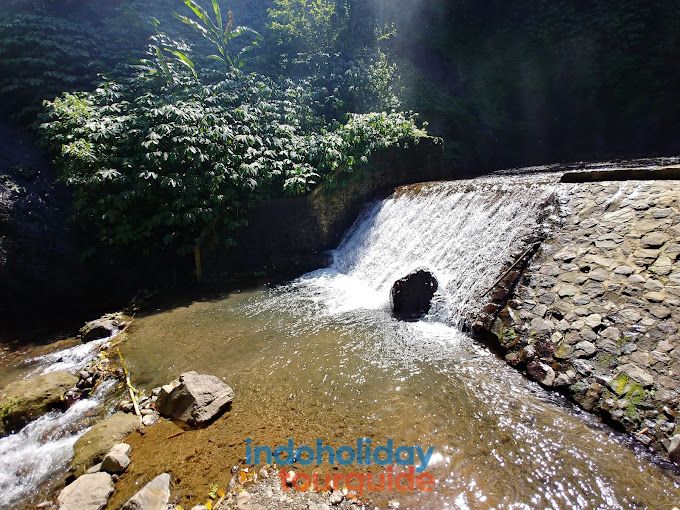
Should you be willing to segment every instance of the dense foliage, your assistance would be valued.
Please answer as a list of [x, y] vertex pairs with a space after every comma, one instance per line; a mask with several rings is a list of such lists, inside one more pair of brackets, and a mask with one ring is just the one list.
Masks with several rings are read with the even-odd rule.
[[[223, 12], [215, 0], [209, 10], [190, 0], [185, 0], [189, 11], [178, 18], [195, 32], [195, 39], [179, 40], [161, 32], [153, 36], [148, 54], [134, 75], [107, 81], [92, 92], [68, 93], [50, 102], [40, 130], [55, 154], [66, 183], [75, 191], [78, 216], [96, 230], [100, 244], [115, 247], [129, 247], [146, 253], [171, 248], [183, 254], [215, 242], [229, 242], [230, 236], [243, 222], [243, 209], [255, 198], [304, 193], [323, 180], [336, 181], [362, 167], [378, 149], [415, 144], [426, 133], [416, 126], [414, 114], [396, 112], [398, 102], [392, 88], [394, 68], [383, 53], [358, 52], [356, 58], [337, 52], [331, 56], [308, 47], [308, 61], [325, 62], [326, 66], [345, 69], [342, 75], [327, 76], [314, 67], [287, 75], [280, 68], [270, 76], [251, 71], [270, 57], [269, 51], [297, 38], [300, 26], [280, 27], [281, 10], [272, 11], [272, 23], [265, 33], [274, 39], [262, 41], [258, 32], [236, 25], [232, 13]], [[243, 48], [253, 49], [253, 42], [260, 54], [244, 57]], [[302, 7], [317, 8], [317, 2]]]
[[[65, 178], [78, 193], [80, 215], [96, 228], [103, 243], [147, 249], [167, 245], [186, 252], [190, 244], [240, 224], [243, 206], [256, 198], [304, 192], [322, 181], [340, 180], [382, 146], [412, 144], [421, 134], [407, 110], [419, 111], [433, 133], [445, 137], [445, 149], [457, 168], [480, 172], [501, 166], [568, 159], [679, 152], [676, 132], [680, 123], [680, 94], [675, 84], [680, 78], [680, 5], [676, 0], [592, 2], [425, 0], [402, 2], [381, 0], [221, 0], [219, 14], [211, 0], [11, 0], [0, 16], [0, 101], [5, 114], [21, 112], [27, 124], [43, 99], [53, 99], [65, 91], [83, 91], [52, 102], [42, 132], [56, 153]], [[157, 218], [144, 209], [137, 217], [132, 207], [118, 211], [99, 196], [105, 188], [126, 197], [147, 194], [147, 203], [170, 204], [171, 216]], [[228, 126], [263, 138], [250, 148], [240, 137], [215, 141], [211, 130]], [[165, 152], [142, 146], [150, 132], [167, 136]], [[178, 112], [174, 123], [147, 111], [146, 102]], [[222, 161], [191, 161], [184, 181], [185, 152], [194, 150]], [[145, 171], [181, 184], [171, 193], [154, 180], [138, 178]], [[212, 182], [215, 163], [224, 163], [225, 184]], [[103, 125], [71, 121], [81, 109]], [[272, 119], [285, 131], [275, 136], [259, 122]], [[192, 175], [207, 175], [202, 185], [191, 184]], [[229, 92], [225, 91], [253, 86], [260, 92]], [[241, 164], [253, 164], [250, 179]], [[127, 65], [148, 52], [139, 66]], [[105, 180], [98, 172], [118, 171]], [[269, 154], [262, 159], [253, 152], [260, 150]], [[167, 153], [168, 159], [158, 158], [153, 152]], [[120, 166], [122, 160], [140, 170]], [[255, 112], [238, 121], [241, 112]]]

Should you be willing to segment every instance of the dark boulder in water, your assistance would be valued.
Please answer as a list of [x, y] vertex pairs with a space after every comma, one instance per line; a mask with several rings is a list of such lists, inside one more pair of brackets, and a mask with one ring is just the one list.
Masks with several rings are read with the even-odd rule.
[[438, 288], [438, 282], [435, 276], [429, 271], [425, 269], [419, 269], [396, 281], [393, 286], [391, 292], [391, 301], [393, 314], [396, 319], [407, 321], [417, 321], [426, 315], [430, 310], [432, 300], [434, 295]]

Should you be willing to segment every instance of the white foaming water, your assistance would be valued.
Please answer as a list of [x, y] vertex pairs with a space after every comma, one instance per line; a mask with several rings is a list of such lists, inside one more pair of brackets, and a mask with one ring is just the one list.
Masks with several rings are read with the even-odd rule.
[[53, 411], [32, 422], [16, 433], [0, 439], [0, 508], [6, 508], [35, 493], [38, 487], [56, 473], [65, 470], [73, 454], [73, 445], [88, 428], [88, 416], [91, 415], [114, 386], [115, 380], [103, 382], [91, 398], [79, 401], [65, 412]]
[[100, 347], [114, 338], [119, 332], [117, 327], [109, 337], [75, 346], [73, 347], [30, 359], [24, 363], [28, 365], [36, 365], [27, 373], [27, 377], [59, 371], [63, 371], [75, 373], [83, 368], [96, 357]]
[[556, 188], [554, 177], [538, 176], [526, 178], [489, 178], [467, 181], [432, 183], [416, 187], [401, 188], [388, 198], [371, 206], [354, 225], [334, 254], [334, 263], [330, 268], [309, 273], [293, 285], [323, 309], [334, 315], [357, 309], [388, 309], [391, 286], [396, 280], [419, 268], [428, 268], [437, 278], [440, 284], [430, 318], [458, 327], [468, 311], [479, 305], [479, 300], [500, 274], [503, 263], [510, 259], [520, 242], [530, 233], [540, 227], [540, 217]]

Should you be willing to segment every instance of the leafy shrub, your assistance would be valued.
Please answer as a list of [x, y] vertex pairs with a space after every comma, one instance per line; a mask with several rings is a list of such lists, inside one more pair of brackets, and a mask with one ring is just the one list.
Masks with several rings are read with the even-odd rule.
[[[196, 18], [179, 18], [200, 35], [194, 48], [215, 53], [216, 59], [192, 52], [192, 45], [159, 32], [153, 37], [147, 56], [138, 67], [138, 75], [107, 81], [92, 92], [67, 93], [47, 104], [40, 131], [56, 158], [63, 180], [74, 190], [76, 213], [96, 234], [100, 245], [144, 253], [172, 250], [185, 254], [212, 243], [231, 243], [233, 232], [243, 224], [244, 210], [253, 200], [304, 193], [323, 181], [335, 183], [356, 172], [378, 149], [415, 144], [426, 132], [417, 127], [414, 113], [396, 113], [399, 104], [394, 91], [394, 68], [385, 54], [369, 48], [352, 58], [315, 53], [307, 59], [318, 67], [303, 77], [244, 73], [231, 56], [230, 35], [249, 33], [248, 29], [235, 27], [232, 16], [224, 14], [212, 0], [214, 17], [192, 0], [185, 0]], [[376, 104], [383, 113], [370, 112]], [[213, 47], [205, 50], [205, 38]], [[308, 3], [320, 7], [321, 0]]]
[[386, 35], [376, 33], [366, 46], [354, 41], [350, 25], [356, 16], [353, 11], [360, 8], [353, 2], [346, 0], [275, 0], [274, 6], [270, 11], [270, 22], [268, 26], [267, 68], [278, 70], [279, 75], [291, 78], [305, 80], [307, 87], [313, 94], [315, 112], [329, 120], [343, 120], [347, 113], [367, 113], [373, 111], [395, 111], [399, 108], [397, 70], [385, 52], [380, 49], [378, 41], [387, 39]]
[[331, 132], [313, 136], [309, 146], [309, 161], [325, 176], [328, 183], [335, 183], [342, 180], [345, 175], [353, 173], [356, 169], [369, 162], [370, 156], [381, 150], [394, 147], [407, 148], [418, 143], [420, 139], [427, 136], [425, 129], [417, 128], [415, 113], [383, 113], [351, 114], [348, 122]]
[[338, 36], [342, 29], [344, 19], [334, 0], [275, 0], [273, 8], [269, 10], [269, 28], [278, 50], [277, 54], [285, 54], [291, 56], [303, 56], [312, 53], [329, 53], [335, 50]]
[[241, 225], [243, 209], [256, 197], [303, 193], [319, 182], [321, 176], [339, 171], [351, 172], [379, 148], [415, 142], [425, 133], [416, 127], [411, 115], [395, 114], [352, 115], [347, 124], [319, 133], [311, 129], [318, 124], [305, 100], [304, 89], [289, 82], [281, 86], [263, 76], [233, 72], [216, 82], [204, 84], [186, 75], [178, 75], [171, 81], [142, 75], [121, 84], [109, 83], [90, 93], [67, 94], [50, 103], [40, 130], [57, 156], [64, 181], [75, 191], [77, 212], [83, 220], [97, 230], [101, 244], [119, 247], [131, 246], [145, 253], [170, 247], [185, 254], [196, 245], [214, 241], [229, 242], [229, 234]]
[[92, 93], [67, 94], [51, 103], [41, 131], [57, 153], [65, 182], [76, 191], [76, 207], [79, 213], [99, 230], [101, 243], [118, 246], [135, 245], [148, 248], [172, 245], [181, 252], [188, 252], [197, 241], [208, 238], [215, 232], [227, 233], [237, 227], [245, 198], [302, 165], [304, 157], [297, 152], [299, 125], [294, 91], [281, 90], [264, 78], [245, 75], [232, 75], [217, 83], [202, 86], [186, 76], [170, 82], [139, 77], [123, 85], [109, 84]]

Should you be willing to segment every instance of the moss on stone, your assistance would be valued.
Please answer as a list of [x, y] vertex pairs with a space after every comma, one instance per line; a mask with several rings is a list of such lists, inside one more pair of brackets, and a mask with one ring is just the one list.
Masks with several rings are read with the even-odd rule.
[[54, 372], [14, 382], [3, 390], [4, 394], [0, 399], [0, 436], [14, 430], [18, 430], [29, 422], [56, 408], [63, 407], [64, 394], [78, 383], [78, 377], [65, 372]]
[[0, 434], [4, 434], [6, 429], [11, 426], [10, 419], [14, 414], [18, 404], [18, 400], [14, 399], [11, 399], [0, 403]]
[[615, 356], [609, 353], [605, 352], [601, 352], [596, 355], [594, 360], [597, 365], [602, 368], [606, 369], [612, 366], [616, 361]]
[[610, 386], [615, 393], [620, 396], [626, 393], [626, 388], [629, 384], [630, 378], [626, 373], [620, 373], [617, 377], [612, 380]]
[[500, 338], [501, 345], [503, 345], [506, 349], [510, 349], [516, 345], [520, 338], [519, 334], [517, 333], [515, 329], [511, 328], [507, 328], [502, 330]]
[[581, 380], [582, 381], [578, 381], [569, 387], [570, 392], [575, 395], [581, 394], [586, 392], [588, 388], [588, 384], [585, 381]]
[[555, 352], [555, 357], [561, 359], [566, 359], [573, 351], [573, 350], [569, 345], [564, 343], [560, 343]]
[[634, 420], [639, 419], [640, 415], [637, 407], [646, 400], [648, 396], [648, 392], [644, 389], [642, 385], [634, 381], [630, 381], [628, 385], [628, 390], [625, 395], [625, 399], [629, 402], [625, 411], [625, 415]]

